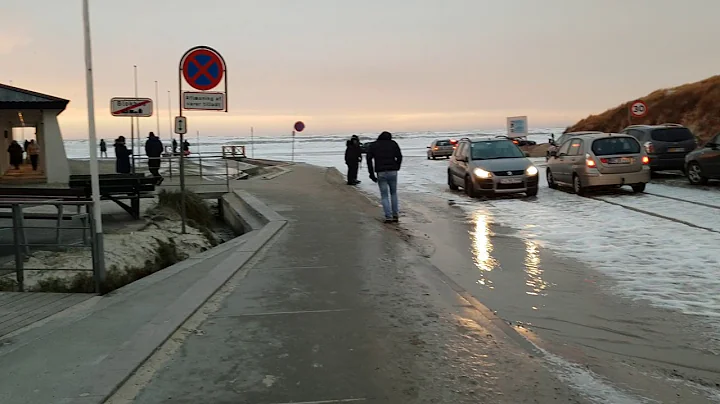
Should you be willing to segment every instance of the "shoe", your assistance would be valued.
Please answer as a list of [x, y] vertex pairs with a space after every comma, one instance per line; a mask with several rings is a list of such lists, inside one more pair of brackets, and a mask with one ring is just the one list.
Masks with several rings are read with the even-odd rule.
[[389, 223], [394, 223], [393, 219], [389, 218], [385, 218], [384, 223], [388, 224]]
[[395, 215], [394, 215], [392, 219], [392, 222], [396, 222], [395, 223], [399, 222], [399, 216]]
[[357, 185], [361, 183], [361, 181], [357, 180], [354, 182], [354, 185]]

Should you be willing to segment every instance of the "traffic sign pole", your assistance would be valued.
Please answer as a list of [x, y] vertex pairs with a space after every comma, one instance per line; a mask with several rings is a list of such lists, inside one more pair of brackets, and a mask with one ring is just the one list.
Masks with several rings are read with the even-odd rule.
[[[182, 234], [186, 234], [186, 213], [185, 196], [186, 192], [185, 185], [185, 164], [184, 135], [182, 132], [185, 132], [187, 128], [186, 129], [179, 134], [180, 152], [180, 160], [179, 162], [180, 178], [181, 206], [181, 230]], [[183, 117], [183, 97], [182, 90], [183, 68], [182, 59], [181, 61], [178, 79], [179, 89], [178, 93], [179, 111], [179, 117]]]
[[85, 49], [86, 80], [89, 140], [90, 167], [93, 219], [92, 223], [95, 227], [93, 245], [95, 253], [95, 259], [93, 263], [95, 275], [96, 291], [101, 293], [101, 287], [105, 280], [105, 261], [104, 254], [102, 216], [100, 196], [98, 159], [97, 152], [97, 144], [95, 120], [94, 99], [94, 87], [92, 69], [92, 56], [90, 32], [88, 0], [83, 0], [84, 43]]
[[292, 134], [292, 146], [291, 161], [294, 162], [295, 144], [295, 137], [296, 133], [293, 129]]

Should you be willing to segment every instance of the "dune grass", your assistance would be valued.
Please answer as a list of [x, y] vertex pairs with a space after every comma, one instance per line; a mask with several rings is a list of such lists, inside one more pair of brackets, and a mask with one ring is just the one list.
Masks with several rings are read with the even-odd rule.
[[[640, 98], [648, 105], [648, 114], [642, 118], [632, 118], [632, 124], [651, 124], [674, 123], [681, 124], [689, 128], [698, 138], [701, 142], [709, 139], [720, 131], [720, 116], [717, 112], [720, 108], [720, 76], [714, 76], [701, 81], [667, 89], [660, 89]], [[630, 104], [636, 100], [631, 100], [597, 115], [592, 115], [567, 128], [566, 132], [577, 131], [596, 130], [608, 132], [619, 132], [631, 123], [628, 111]]]

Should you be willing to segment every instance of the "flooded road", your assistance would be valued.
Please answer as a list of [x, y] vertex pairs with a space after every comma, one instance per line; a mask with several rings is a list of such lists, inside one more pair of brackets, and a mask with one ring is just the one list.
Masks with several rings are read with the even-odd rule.
[[[642, 301], [627, 299], [611, 294], [615, 282], [582, 262], [558, 256], [531, 238], [520, 236], [515, 230], [494, 224], [492, 215], [480, 209], [467, 213], [468, 209], [459, 209], [458, 205], [477, 202], [466, 200], [463, 195], [438, 190], [437, 194], [406, 194], [406, 208], [411, 209], [402, 225], [416, 236], [420, 250], [441, 270], [550, 356], [548, 364], [580, 389], [598, 389], [598, 395], [612, 386], [619, 386], [639, 400], [630, 402], [662, 402], [705, 403], [709, 400], [720, 401], [720, 347], [712, 326], [697, 322], [674, 311], [656, 308]], [[602, 383], [602, 379], [608, 379], [610, 386]], [[587, 370], [592, 374], [582, 374], [581, 370]]]

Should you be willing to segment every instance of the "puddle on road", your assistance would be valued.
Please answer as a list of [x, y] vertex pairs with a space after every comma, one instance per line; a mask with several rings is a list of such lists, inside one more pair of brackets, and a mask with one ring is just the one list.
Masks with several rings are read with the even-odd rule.
[[[580, 364], [619, 385], [623, 384], [647, 393], [652, 397], [674, 397], [682, 393], [684, 402], [707, 402], [707, 394], [700, 392], [704, 388], [718, 390], [717, 382], [720, 378], [720, 358], [711, 350], [720, 348], [707, 339], [707, 325], [700, 324], [679, 313], [653, 307], [645, 302], [621, 298], [612, 294], [613, 281], [581, 262], [556, 256], [531, 237], [520, 238], [514, 230], [493, 224], [491, 213], [480, 207], [467, 217], [458, 209], [444, 210], [432, 208], [432, 222], [416, 225], [433, 240], [436, 249], [431, 261], [484, 304], [511, 324], [525, 326], [535, 337], [533, 343], [570, 363]], [[683, 380], [682, 383], [659, 383], [657, 378]]]

